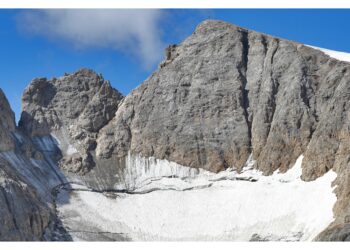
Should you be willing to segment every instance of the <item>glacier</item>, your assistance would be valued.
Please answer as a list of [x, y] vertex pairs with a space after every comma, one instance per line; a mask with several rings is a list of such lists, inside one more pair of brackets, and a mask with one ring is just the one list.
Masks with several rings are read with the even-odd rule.
[[150, 240], [164, 241], [209, 240], [248, 241], [310, 241], [334, 220], [332, 210], [336, 199], [332, 184], [337, 175], [332, 170], [323, 176], [312, 182], [305, 182], [301, 180], [302, 163], [303, 155], [299, 157], [293, 167], [285, 173], [276, 172], [270, 176], [265, 176], [259, 171], [253, 168], [254, 162], [251, 156], [241, 174], [231, 169], [216, 174], [203, 170], [192, 169], [166, 160], [134, 156], [129, 153], [121, 187], [128, 188], [122, 192], [97, 192], [81, 185], [73, 185], [69, 187], [60, 189], [57, 198], [57, 208], [58, 214], [64, 226], [74, 240], [87, 240], [87, 234], [92, 239], [91, 233], [95, 235], [96, 240], [109, 239], [141, 241]]

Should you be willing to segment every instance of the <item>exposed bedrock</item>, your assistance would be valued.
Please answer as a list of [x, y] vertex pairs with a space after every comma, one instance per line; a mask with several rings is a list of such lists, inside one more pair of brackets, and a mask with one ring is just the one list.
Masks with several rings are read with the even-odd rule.
[[[294, 164], [299, 156], [304, 154], [302, 180], [313, 181], [332, 169], [339, 175], [335, 181], [337, 200], [334, 210], [335, 221], [319, 239], [348, 239], [338, 236], [347, 232], [350, 215], [349, 126], [350, 64], [330, 57], [319, 50], [300, 44], [244, 29], [221, 21], [209, 21], [200, 24], [192, 35], [180, 44], [170, 46], [166, 51], [166, 58], [148, 79], [124, 98], [99, 75], [87, 69], [50, 80], [43, 78], [34, 79], [25, 91], [23, 98], [23, 112], [19, 126], [21, 131], [31, 137], [33, 141], [54, 140], [61, 152], [56, 155], [61, 168], [70, 179], [82, 180], [100, 189], [113, 188], [115, 183], [120, 181], [116, 176], [126, 165], [128, 154], [167, 160], [189, 167], [217, 172], [232, 167], [240, 171], [251, 154], [256, 161], [255, 167], [268, 176], [277, 170], [285, 172]], [[0, 146], [10, 150], [12, 146], [10, 142]], [[8, 130], [12, 129], [8, 122], [3, 125]]]
[[62, 77], [49, 80], [45, 78], [38, 78], [34, 79], [25, 91], [22, 99], [23, 107], [23, 111], [19, 125], [20, 129], [32, 137], [38, 137], [54, 135], [62, 151], [63, 157], [60, 162], [61, 166], [71, 172], [84, 174], [93, 168], [95, 164], [92, 156], [90, 152], [94, 150], [96, 146], [96, 140], [99, 130], [109, 122], [114, 116], [122, 96], [118, 91], [112, 88], [109, 82], [104, 80], [103, 77], [88, 69], [82, 69], [73, 74], [67, 74]]
[[50, 234], [57, 219], [52, 206], [51, 192], [51, 188], [61, 182], [50, 168], [49, 162], [45, 160], [44, 155], [32, 144], [30, 139], [20, 134], [16, 130], [14, 115], [10, 107], [6, 98], [0, 89], [0, 205], [0, 241], [30, 241], [45, 240]]
[[0, 90], [0, 152], [5, 151], [11, 150], [15, 148], [14, 142], [11, 137], [11, 132], [15, 131], [16, 127], [14, 114], [10, 106], [6, 97], [1, 89]]
[[4, 241], [35, 240], [43, 240], [44, 231], [49, 227], [50, 218], [52, 215], [50, 210], [45, 203], [41, 201], [34, 188], [19, 179], [18, 173], [12, 171], [9, 164], [0, 157], [0, 202], [1, 206], [0, 211], [0, 219], [1, 223], [0, 230], [0, 240]]

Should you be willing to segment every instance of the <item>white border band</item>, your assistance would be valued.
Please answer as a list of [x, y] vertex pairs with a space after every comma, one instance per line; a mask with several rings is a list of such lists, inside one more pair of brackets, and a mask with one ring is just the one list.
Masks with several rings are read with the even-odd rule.
[[144, 0], [0, 0], [0, 8], [209, 8], [207, 9], [214, 8], [350, 8], [350, 1], [342, 0], [294, 0], [219, 0]]

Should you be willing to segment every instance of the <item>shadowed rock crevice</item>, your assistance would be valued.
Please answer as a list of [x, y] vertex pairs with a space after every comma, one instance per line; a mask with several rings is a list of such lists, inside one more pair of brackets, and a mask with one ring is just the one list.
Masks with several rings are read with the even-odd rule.
[[[249, 96], [249, 91], [247, 88], [247, 79], [248, 63], [249, 57], [248, 59], [249, 51], [249, 45], [248, 32], [246, 31], [242, 31], [241, 34], [241, 41], [243, 49], [242, 50], [242, 63], [240, 72], [242, 85], [242, 99], [241, 104], [244, 110], [244, 114], [245, 118], [248, 128], [248, 135], [250, 142], [251, 140], [251, 127], [253, 116], [252, 118], [252, 113], [250, 109]], [[251, 142], [249, 146], [250, 148], [251, 146]]]

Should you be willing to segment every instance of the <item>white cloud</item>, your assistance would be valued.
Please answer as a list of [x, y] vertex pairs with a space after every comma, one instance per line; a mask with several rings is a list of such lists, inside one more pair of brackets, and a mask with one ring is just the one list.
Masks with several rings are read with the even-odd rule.
[[106, 47], [137, 56], [145, 67], [150, 67], [159, 62], [162, 56], [164, 47], [161, 38], [160, 22], [163, 14], [161, 10], [153, 10], [149, 9], [141, 10], [134, 9], [126, 10], [101, 9], [95, 10], [70, 10], [40, 10], [24, 11], [19, 15], [18, 22], [19, 28], [30, 34], [44, 36], [53, 39], [61, 39], [69, 42], [76, 48]]

